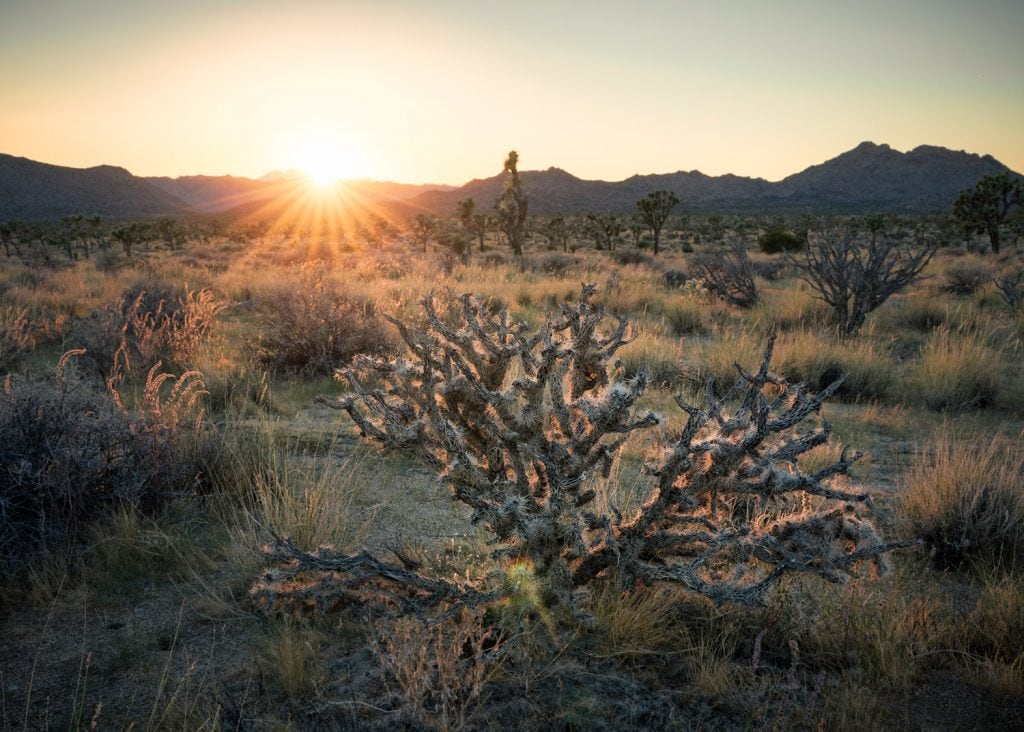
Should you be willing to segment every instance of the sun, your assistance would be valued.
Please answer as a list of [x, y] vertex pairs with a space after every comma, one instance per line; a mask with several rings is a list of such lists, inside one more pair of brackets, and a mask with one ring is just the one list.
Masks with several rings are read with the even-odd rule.
[[331, 186], [341, 180], [366, 176], [367, 161], [361, 151], [346, 140], [324, 135], [326, 136], [306, 138], [296, 145], [291, 157], [292, 165], [306, 174], [312, 183], [322, 187]]

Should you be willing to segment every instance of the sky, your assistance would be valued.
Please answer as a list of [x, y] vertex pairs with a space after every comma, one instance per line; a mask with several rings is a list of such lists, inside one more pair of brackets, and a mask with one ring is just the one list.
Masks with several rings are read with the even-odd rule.
[[1024, 3], [1020, 0], [919, 0], [839, 2], [794, 0], [665, 1], [362, 0], [177, 0], [171, 4], [114, 0], [0, 0], [0, 152], [73, 167], [118, 164], [139, 175], [231, 174], [257, 177], [270, 171], [304, 167], [317, 175], [456, 184], [499, 173], [508, 149], [519, 151], [521, 170], [559, 167], [585, 179], [619, 180], [635, 174], [698, 170], [713, 176], [728, 173], [778, 180], [869, 140], [906, 151], [924, 143], [992, 155], [1017, 171], [1024, 171]]

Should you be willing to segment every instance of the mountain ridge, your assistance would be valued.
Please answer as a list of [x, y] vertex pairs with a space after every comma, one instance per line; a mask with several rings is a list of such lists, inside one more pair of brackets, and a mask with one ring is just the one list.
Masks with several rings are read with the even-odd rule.
[[[732, 174], [710, 176], [698, 170], [633, 175], [620, 181], [584, 180], [559, 167], [521, 171], [520, 178], [530, 201], [530, 213], [632, 212], [636, 201], [654, 190], [668, 189], [681, 198], [681, 210], [715, 212], [760, 210], [856, 212], [860, 211], [913, 212], [948, 211], [959, 192], [974, 185], [984, 175], [1011, 170], [992, 156], [922, 144], [904, 153], [889, 146], [866, 141], [843, 153], [774, 182]], [[0, 219], [44, 219], [76, 213], [95, 213], [115, 217], [139, 217], [252, 210], [253, 204], [293, 194], [302, 179], [296, 171], [274, 171], [260, 179], [232, 176], [139, 177], [120, 167], [107, 165], [79, 169], [58, 166], [0, 153]], [[436, 184], [409, 184], [369, 180], [339, 181], [336, 189], [360, 203], [402, 203], [395, 210], [451, 215], [462, 198], [474, 197], [480, 209], [488, 209], [502, 189], [503, 173], [491, 177], [474, 179], [459, 187]]]

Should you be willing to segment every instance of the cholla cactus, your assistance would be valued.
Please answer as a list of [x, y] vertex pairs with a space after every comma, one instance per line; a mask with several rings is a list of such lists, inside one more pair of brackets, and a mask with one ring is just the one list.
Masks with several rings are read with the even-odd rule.
[[[409, 349], [410, 357], [385, 360], [363, 357], [337, 374], [353, 391], [332, 405], [347, 412], [363, 435], [387, 447], [412, 449], [433, 466], [450, 486], [454, 498], [473, 509], [472, 522], [483, 524], [493, 536], [496, 558], [530, 568], [546, 608], [579, 611], [581, 595], [594, 579], [614, 573], [626, 586], [672, 581], [720, 602], [757, 603], [786, 572], [808, 572], [838, 583], [868, 559], [883, 567], [883, 555], [898, 545], [884, 543], [855, 507], [869, 500], [866, 494], [832, 485], [860, 455], [843, 453], [836, 463], [809, 475], [797, 470], [798, 457], [829, 439], [829, 425], [802, 432], [795, 430], [839, 385], [839, 381], [817, 396], [770, 373], [771, 342], [756, 373], [743, 372], [731, 394], [716, 400], [709, 385], [706, 405], [699, 408], [677, 400], [689, 416], [681, 433], [646, 471], [651, 478], [649, 496], [634, 516], [596, 513], [596, 493], [588, 478], [597, 473], [608, 474], [616, 454], [632, 433], [658, 424], [655, 414], [638, 414], [635, 407], [647, 383], [643, 375], [625, 382], [612, 377], [614, 354], [628, 342], [625, 320], [602, 336], [603, 311], [594, 304], [595, 287], [585, 285], [578, 303], [535, 331], [510, 321], [506, 311], [491, 316], [476, 299], [465, 296], [441, 313], [430, 296], [422, 302], [428, 323], [422, 331], [392, 319]], [[300, 585], [306, 598], [329, 604], [352, 593], [400, 603], [403, 610], [423, 610], [441, 605], [490, 603], [502, 596], [497, 589], [422, 577], [409, 567], [387, 564], [363, 552], [349, 557], [325, 548], [305, 554], [285, 538], [276, 537], [267, 554], [288, 564], [270, 573], [254, 592], [270, 602]], [[318, 583], [293, 583], [290, 578], [309, 571], [320, 574]]]

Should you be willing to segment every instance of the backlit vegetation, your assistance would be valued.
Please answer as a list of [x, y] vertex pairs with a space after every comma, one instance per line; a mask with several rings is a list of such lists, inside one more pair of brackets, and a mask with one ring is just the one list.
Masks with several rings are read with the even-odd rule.
[[[335, 228], [274, 221], [69, 222], [7, 226], [0, 286], [0, 595], [4, 610], [3, 727], [294, 728], [727, 728], [745, 729], [1010, 728], [1024, 711], [1022, 480], [1024, 386], [1018, 252], [1007, 244], [999, 259], [943, 245], [947, 222], [929, 217], [832, 220], [694, 214], [669, 205], [656, 233], [643, 219], [525, 216], [511, 160], [502, 214], [480, 199], [436, 220], [422, 238], [412, 220], [344, 222]], [[899, 283], [883, 276], [890, 265], [904, 273]]]

